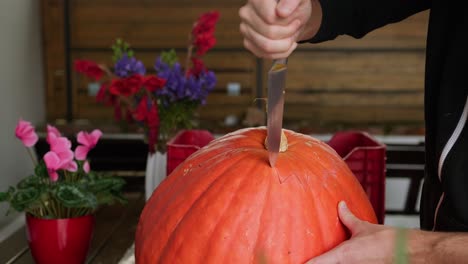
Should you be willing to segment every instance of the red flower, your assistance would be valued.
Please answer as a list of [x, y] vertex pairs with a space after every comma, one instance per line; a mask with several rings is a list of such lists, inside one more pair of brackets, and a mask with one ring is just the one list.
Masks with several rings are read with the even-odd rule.
[[188, 71], [188, 76], [193, 75], [197, 77], [201, 74], [199, 73], [205, 72], [207, 71], [206, 67], [201, 59], [195, 58], [190, 59], [192, 60], [193, 67]]
[[111, 94], [115, 95], [119, 95], [123, 96], [128, 97], [138, 92], [142, 84], [142, 76], [137, 74], [136, 74], [129, 77], [121, 79], [113, 79], [110, 85], [109, 90]]
[[192, 32], [192, 43], [197, 50], [197, 55], [200, 56], [204, 55], [205, 53], [215, 45], [216, 41], [214, 34], [215, 30], [215, 26], [219, 18], [219, 12], [215, 11], [212, 12], [208, 12], [202, 15], [194, 25]]
[[137, 107], [133, 113], [133, 117], [138, 121], [143, 122], [148, 126], [147, 134], [150, 153], [154, 153], [155, 149], [155, 145], [157, 142], [159, 130], [159, 125], [160, 119], [159, 121], [158, 107], [153, 101], [149, 100], [145, 94], [141, 99]]
[[131, 95], [131, 91], [125, 84], [123, 80], [124, 79], [113, 79], [111, 83], [110, 82], [109, 90], [112, 95], [120, 95], [127, 96]]
[[215, 27], [220, 15], [218, 11], [214, 11], [212, 12], [208, 12], [202, 15], [194, 25], [193, 29], [192, 30], [192, 35], [195, 36], [200, 35], [198, 34], [210, 33], [210, 34], [214, 33]]
[[104, 103], [106, 102], [107, 94], [107, 87], [108, 89], [107, 83], [102, 83], [98, 92], [96, 95], [96, 101], [100, 103]]
[[136, 94], [139, 90], [141, 87], [143, 83], [143, 78], [142, 76], [138, 74], [135, 74], [131, 76], [124, 79], [125, 85], [131, 90], [131, 94]]
[[162, 78], [160, 78], [154, 75], [150, 75], [143, 78], [143, 86], [150, 92], [154, 92], [158, 89], [162, 89], [166, 83], [166, 80]]
[[117, 121], [121, 121], [122, 119], [122, 112], [120, 103], [118, 101], [118, 99], [114, 105], [114, 119]]
[[159, 128], [159, 123], [160, 123], [158, 111], [158, 108], [156, 104], [152, 104], [147, 116], [147, 122], [150, 129]]
[[138, 121], [140, 121], [142, 122], [146, 120], [149, 112], [148, 111], [148, 105], [149, 103], [146, 95], [142, 97], [137, 106], [133, 114], [134, 118]]
[[197, 50], [197, 52], [196, 52], [198, 56], [202, 56], [203, 55], [216, 44], [216, 40], [214, 36], [212, 34], [208, 33], [203, 33], [205, 34], [201, 34], [197, 35], [196, 39], [195, 39], [193, 44], [194, 44]]
[[85, 75], [88, 77], [93, 79], [97, 81], [101, 79], [104, 74], [104, 72], [102, 68], [96, 63], [90, 60], [75, 60], [74, 64], [75, 70], [76, 71]]

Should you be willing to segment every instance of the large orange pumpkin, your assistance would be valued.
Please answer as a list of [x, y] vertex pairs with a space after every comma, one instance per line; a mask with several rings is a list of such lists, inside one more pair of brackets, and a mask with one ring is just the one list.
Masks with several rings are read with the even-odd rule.
[[345, 227], [340, 223], [337, 213], [337, 205], [340, 200], [346, 201], [351, 210], [360, 218], [375, 223], [377, 219], [364, 191], [347, 166], [331, 147], [320, 141], [308, 136], [285, 130], [289, 148], [279, 155], [275, 168], [271, 168], [268, 161], [268, 153], [264, 146], [266, 128], [251, 128], [237, 131], [216, 140], [194, 154], [178, 167], [155, 191], [143, 210], [136, 234], [136, 263], [162, 263], [300, 263], [331, 249], [347, 238]]

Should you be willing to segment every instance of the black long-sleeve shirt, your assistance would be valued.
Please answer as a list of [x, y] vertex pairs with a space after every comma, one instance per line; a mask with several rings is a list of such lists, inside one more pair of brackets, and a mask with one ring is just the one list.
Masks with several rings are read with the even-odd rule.
[[379, 27], [402, 20], [411, 15], [430, 8], [430, 16], [427, 41], [425, 85], [426, 169], [424, 184], [421, 202], [421, 228], [427, 230], [450, 231], [468, 231], [468, 128], [467, 124], [468, 110], [468, 8], [463, 1], [451, 1], [435, 0], [431, 1], [413, 0], [320, 0], [322, 7], [323, 16], [321, 26], [317, 34], [309, 42], [315, 43], [333, 39], [340, 35], [348, 35], [358, 38]]

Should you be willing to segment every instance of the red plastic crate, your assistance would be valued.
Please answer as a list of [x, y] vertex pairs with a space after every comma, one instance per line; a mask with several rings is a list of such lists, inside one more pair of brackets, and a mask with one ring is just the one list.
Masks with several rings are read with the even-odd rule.
[[385, 208], [385, 193], [386, 153], [386, 146], [378, 142], [367, 133], [358, 131], [347, 131], [335, 133], [328, 143], [344, 160], [361, 184], [366, 192], [375, 211], [379, 224], [384, 224]]
[[193, 153], [199, 149], [206, 145], [214, 139], [214, 137], [209, 131], [203, 130], [182, 130], [174, 137], [167, 143], [167, 176], [181, 163]]

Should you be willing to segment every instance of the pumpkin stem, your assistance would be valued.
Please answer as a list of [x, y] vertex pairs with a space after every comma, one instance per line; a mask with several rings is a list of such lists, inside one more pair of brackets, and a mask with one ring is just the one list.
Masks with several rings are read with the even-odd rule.
[[[280, 148], [279, 152], [285, 152], [288, 148], [288, 143], [287, 138], [283, 130], [281, 130], [281, 135]], [[267, 144], [267, 138], [265, 138], [265, 142], [264, 143], [265, 149], [268, 149]]]

